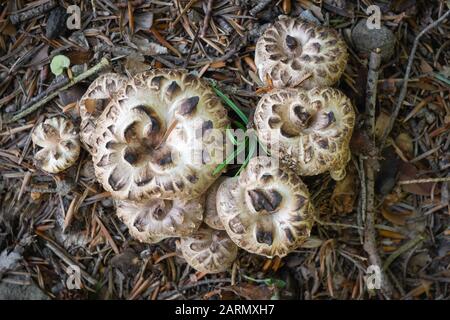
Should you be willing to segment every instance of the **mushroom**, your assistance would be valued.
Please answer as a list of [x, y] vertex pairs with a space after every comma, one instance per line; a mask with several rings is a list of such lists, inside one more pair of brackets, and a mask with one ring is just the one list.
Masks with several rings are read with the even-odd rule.
[[218, 215], [217, 211], [216, 198], [218, 189], [220, 185], [227, 177], [222, 176], [217, 179], [214, 183], [208, 190], [206, 196], [205, 209], [204, 222], [210, 227], [217, 230], [225, 230], [225, 229]]
[[203, 194], [218, 176], [213, 174], [214, 169], [223, 161], [223, 156], [225, 129], [228, 123], [226, 110], [211, 89], [200, 79], [182, 71], [162, 69], [141, 73], [130, 79], [116, 95], [97, 121], [94, 139], [93, 157], [96, 176], [106, 190], [111, 192], [112, 196], [117, 199], [138, 201], [158, 197], [165, 199], [181, 198], [186, 199], [193, 199]]
[[308, 239], [314, 220], [314, 211], [307, 188], [302, 181], [293, 171], [278, 166], [273, 158], [267, 157], [256, 157], [251, 159], [239, 177], [229, 178], [221, 184], [217, 193], [217, 208], [219, 216], [230, 238], [240, 247], [250, 252], [265, 256], [270, 258], [276, 256], [283, 257]]
[[50, 173], [58, 173], [68, 168], [74, 164], [79, 157], [80, 149], [80, 144], [78, 132], [75, 129], [73, 123], [69, 120], [62, 117], [52, 117], [37, 125], [32, 134], [32, 140], [35, 145], [41, 148], [34, 156], [37, 165], [43, 170]]
[[187, 236], [193, 233], [199, 228], [203, 220], [204, 202], [204, 198], [200, 198], [191, 200], [182, 200], [178, 199], [172, 200], [166, 200], [155, 198], [141, 202], [137, 202], [120, 200], [116, 201], [117, 215], [129, 229], [130, 235], [142, 242], [149, 243], [156, 243], [166, 238], [175, 237]]
[[195, 233], [189, 236], [181, 238], [179, 248], [188, 264], [198, 271], [205, 273], [216, 273], [225, 271], [231, 267], [237, 256], [238, 248], [229, 237], [225, 231], [217, 230], [210, 228], [203, 224]]
[[315, 88], [307, 91], [300, 89], [278, 89], [266, 94], [260, 99], [255, 112], [254, 121], [260, 142], [280, 157], [282, 162], [301, 176], [307, 176], [314, 175], [329, 171], [333, 179], [340, 180], [345, 177], [345, 168], [350, 158], [349, 144], [355, 121], [355, 114], [350, 99], [338, 90], [331, 88]]
[[90, 152], [92, 151], [92, 147], [94, 143], [94, 134], [97, 119], [112, 100], [116, 93], [123, 87], [127, 80], [127, 77], [113, 73], [108, 73], [100, 76], [89, 86], [79, 103], [79, 110], [81, 118], [80, 133], [81, 141], [86, 149]]
[[274, 88], [294, 87], [301, 86], [308, 89], [317, 86], [330, 86], [338, 81], [346, 66], [348, 55], [346, 45], [344, 41], [335, 30], [320, 26], [298, 19], [282, 16], [279, 20], [267, 28], [257, 42], [255, 52], [255, 62], [261, 80], [267, 84], [271, 81]]

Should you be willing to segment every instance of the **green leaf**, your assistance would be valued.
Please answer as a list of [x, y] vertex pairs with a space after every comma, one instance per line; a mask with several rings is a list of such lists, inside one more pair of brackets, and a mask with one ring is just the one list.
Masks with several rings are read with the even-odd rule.
[[58, 76], [62, 74], [66, 68], [69, 68], [70, 64], [70, 59], [67, 57], [63, 55], [57, 55], [53, 57], [53, 58], [50, 65], [51, 72], [56, 76]]
[[212, 87], [216, 94], [231, 108], [232, 108], [245, 124], [247, 124], [249, 120], [248, 119], [248, 118], [244, 113], [234, 102], [218, 89], [214, 86]]
[[286, 282], [280, 279], [269, 278], [263, 279], [256, 279], [249, 276], [243, 275], [244, 278], [251, 281], [258, 283], [263, 283], [267, 285], [268, 286], [275, 286], [279, 288], [283, 288], [286, 286]]
[[232, 133], [232, 130], [230, 125], [228, 125], [226, 131], [227, 136], [229, 140], [234, 144], [232, 145], [237, 145], [238, 143], [238, 142], [236, 138]]

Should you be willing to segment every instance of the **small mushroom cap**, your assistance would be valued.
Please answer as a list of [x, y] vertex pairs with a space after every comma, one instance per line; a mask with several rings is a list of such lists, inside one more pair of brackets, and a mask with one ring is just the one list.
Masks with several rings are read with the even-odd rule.
[[238, 177], [228, 179], [220, 185], [217, 195], [217, 207], [219, 216], [230, 238], [240, 247], [250, 252], [269, 257], [277, 256], [282, 257], [296, 248], [309, 238], [310, 233], [314, 220], [314, 211], [307, 188], [296, 174], [291, 170], [278, 167], [274, 159], [267, 157], [256, 157], [251, 159], [248, 165]]
[[127, 77], [113, 73], [107, 73], [100, 76], [89, 86], [79, 103], [79, 109], [81, 118], [80, 133], [81, 141], [87, 150], [91, 153], [93, 144], [95, 143], [94, 138], [94, 134], [97, 119], [112, 100], [111, 99], [124, 85], [127, 81]]
[[192, 199], [201, 196], [218, 177], [212, 173], [223, 160], [225, 129], [228, 123], [226, 110], [211, 89], [199, 78], [181, 71], [160, 69], [138, 74], [127, 82], [123, 89], [119, 91], [97, 121], [93, 157], [97, 180], [117, 199], [138, 201], [156, 197], [167, 199], [181, 198]]
[[[335, 30], [320, 26], [298, 19], [283, 16], [266, 30], [257, 42], [255, 52], [255, 62], [261, 80], [267, 84], [267, 77], [271, 78], [274, 88], [295, 87], [299, 85], [307, 89], [318, 86], [330, 86], [337, 82], [345, 69], [348, 56], [346, 44]], [[305, 80], [308, 74], [312, 75]]]
[[191, 200], [165, 200], [156, 198], [142, 202], [123, 201], [123, 200], [116, 201], [117, 215], [127, 226], [131, 235], [135, 238], [142, 242], [149, 243], [156, 243], [166, 238], [173, 237], [188, 236], [197, 230], [202, 225], [204, 206], [204, 198], [200, 198]]
[[278, 89], [264, 95], [260, 100], [255, 111], [254, 122], [257, 129], [257, 134], [260, 141], [281, 159], [282, 163], [301, 175], [308, 176], [330, 171], [334, 179], [339, 180], [344, 177], [341, 172], [345, 167], [350, 158], [349, 143], [352, 134], [355, 121], [355, 114], [350, 99], [338, 90], [331, 88], [315, 88], [307, 91], [300, 89]]
[[222, 176], [217, 179], [214, 183], [208, 190], [206, 196], [205, 209], [204, 222], [210, 227], [217, 230], [225, 230], [225, 229], [218, 215], [217, 210], [217, 205], [216, 197], [218, 189], [220, 185], [227, 177]]
[[230, 269], [237, 256], [238, 248], [229, 237], [225, 231], [217, 230], [210, 228], [203, 224], [195, 233], [187, 237], [181, 238], [180, 245], [180, 249], [187, 263], [195, 269], [204, 273], [214, 273], [223, 272]]
[[80, 144], [78, 132], [75, 129], [73, 123], [69, 120], [62, 117], [52, 117], [39, 124], [32, 133], [32, 140], [35, 145], [42, 148], [34, 156], [37, 165], [43, 170], [50, 173], [58, 173], [68, 168], [74, 164], [79, 157], [80, 149]]

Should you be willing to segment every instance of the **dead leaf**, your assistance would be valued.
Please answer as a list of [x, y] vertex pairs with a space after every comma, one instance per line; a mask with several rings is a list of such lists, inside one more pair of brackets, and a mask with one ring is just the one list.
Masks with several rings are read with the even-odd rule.
[[40, 70], [45, 64], [49, 63], [49, 56], [48, 52], [49, 50], [49, 45], [45, 45], [34, 55], [29, 64], [32, 69], [35, 70]]
[[[420, 183], [416, 184], [405, 184], [400, 186], [405, 192], [415, 194], [415, 195], [430, 196], [433, 189], [433, 183]], [[419, 178], [418, 174], [419, 172], [417, 168], [413, 164], [409, 163], [402, 162], [400, 165], [399, 181], [409, 180], [413, 180]], [[430, 178], [425, 175], [421, 175], [420, 178]], [[435, 188], [435, 192], [439, 192], [439, 188]]]
[[132, 40], [132, 42], [142, 54], [151, 56], [155, 55], [166, 54], [168, 53], [168, 49], [165, 47], [153, 42], [151, 42], [147, 39], [141, 37], [135, 36], [134, 36]]
[[401, 133], [396, 137], [395, 142], [396, 144], [407, 157], [411, 158], [413, 154], [413, 142], [411, 136], [407, 133]]
[[129, 72], [132, 76], [136, 74], [150, 69], [151, 67], [149, 64], [145, 63], [145, 59], [142, 54], [135, 53], [130, 55], [126, 58], [125, 67]]
[[356, 182], [356, 174], [354, 166], [349, 165], [347, 170], [347, 174], [344, 179], [337, 182], [332, 194], [331, 199], [333, 213], [343, 214], [352, 212], [355, 201], [358, 194], [358, 186]]
[[410, 212], [402, 213], [394, 213], [390, 211], [387, 207], [383, 206], [381, 209], [381, 212], [384, 218], [390, 222], [396, 225], [400, 225], [403, 226], [405, 225], [407, 220], [410, 216], [411, 214]]
[[404, 239], [407, 237], [402, 234], [394, 231], [381, 229], [379, 230], [378, 231], [380, 236], [383, 237], [394, 239]]
[[90, 51], [83, 51], [79, 50], [81, 51], [69, 51], [64, 54], [69, 58], [72, 65], [77, 65], [87, 63], [89, 62], [93, 55], [94, 54]]
[[381, 138], [387, 127], [389, 123], [390, 115], [388, 115], [388, 113], [382, 110], [381, 111], [376, 120], [375, 129], [375, 136], [379, 139]]
[[237, 295], [244, 298], [248, 300], [270, 300], [273, 295], [274, 291], [273, 289], [266, 286], [258, 286], [248, 283], [240, 283], [242, 284], [226, 287], [222, 289], [225, 290], [231, 291]]
[[134, 17], [135, 30], [136, 32], [140, 30], [148, 31], [152, 26], [153, 24], [153, 13], [151, 12], [145, 12], [141, 14], [136, 14]]
[[94, 113], [96, 109], [96, 100], [94, 99], [87, 99], [83, 102], [85, 103], [86, 111], [90, 114]]
[[410, 298], [413, 297], [418, 297], [425, 293], [426, 293], [428, 297], [429, 293], [429, 291], [433, 282], [424, 280], [421, 280], [421, 285], [418, 286], [406, 294], [406, 297]]
[[81, 85], [74, 85], [68, 89], [63, 91], [58, 94], [59, 98], [64, 106], [66, 106], [70, 104], [78, 102], [86, 91], [85, 87]]

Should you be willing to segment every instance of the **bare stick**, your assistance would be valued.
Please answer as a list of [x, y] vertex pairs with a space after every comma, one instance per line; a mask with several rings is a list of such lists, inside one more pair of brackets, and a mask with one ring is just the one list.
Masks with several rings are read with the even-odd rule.
[[48, 92], [48, 95], [43, 98], [24, 110], [12, 117], [7, 123], [11, 123], [16, 121], [30, 114], [38, 109], [50, 101], [58, 95], [62, 91], [66, 90], [77, 83], [97, 73], [106, 67], [109, 66], [109, 62], [106, 58], [102, 58], [102, 59], [98, 64], [79, 75], [73, 78], [73, 80], [69, 82], [65, 85], [51, 92]]
[[398, 181], [398, 184], [401, 185], [415, 184], [426, 183], [431, 183], [446, 182], [450, 182], [450, 177], [442, 177], [440, 178], [429, 178], [410, 180], [406, 180]]
[[203, 24], [202, 29], [200, 35], [201, 37], [205, 37], [211, 18], [212, 12], [213, 0], [208, 0], [207, 6], [206, 10]]
[[[375, 226], [375, 171], [378, 150], [375, 147], [370, 153], [368, 158], [365, 162], [364, 169], [366, 173], [366, 214], [364, 238], [364, 250], [368, 253], [370, 264], [377, 266], [381, 269], [383, 264], [377, 249], [377, 244]], [[368, 118], [370, 129], [370, 135], [371, 139], [374, 139], [375, 107], [377, 92], [377, 83], [379, 75], [380, 55], [380, 50], [376, 50], [371, 52], [369, 64], [369, 69], [366, 92], [366, 114]], [[382, 289], [385, 295], [389, 297], [392, 295], [393, 289], [388, 277], [382, 270], [381, 273], [381, 277]]]
[[447, 18], [450, 14], [450, 9], [445, 13], [440, 18], [429, 25], [420, 32], [416, 37], [414, 41], [412, 49], [410, 53], [402, 87], [395, 107], [394, 111], [389, 120], [388, 126], [386, 128], [381, 140], [381, 145], [383, 146], [393, 127], [402, 105], [406, 95], [407, 91], [408, 83], [411, 70], [418, 44], [420, 39], [425, 33], [434, 28]]
[[369, 119], [370, 133], [374, 138], [375, 122], [376, 100], [377, 92], [377, 86], [379, 75], [379, 71], [381, 60], [380, 49], [376, 48], [370, 55], [369, 65], [369, 69], [367, 79], [366, 98], [365, 103], [366, 111]]
[[10, 15], [10, 20], [13, 25], [17, 24], [27, 20], [31, 19], [40, 15], [50, 10], [56, 6], [58, 1], [52, 0], [51, 1], [44, 3], [41, 5], [35, 6], [16, 13]]

